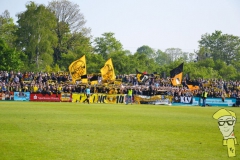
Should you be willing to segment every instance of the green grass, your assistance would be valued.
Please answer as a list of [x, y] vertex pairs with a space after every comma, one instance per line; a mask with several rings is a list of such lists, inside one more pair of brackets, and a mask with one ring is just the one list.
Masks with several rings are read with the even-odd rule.
[[[152, 105], [91, 104], [69, 103], [60, 103], [20, 102], [0, 102], [0, 160], [54, 160], [56, 159], [63, 160], [159, 160], [163, 159], [170, 160], [186, 159], [193, 160], [216, 160], [229, 159], [227, 153], [227, 147], [222, 145], [222, 136], [218, 128], [217, 123], [211, 116], [220, 108], [216, 107], [183, 107]], [[240, 142], [240, 124], [238, 120], [235, 127], [235, 136], [239, 137], [238, 142]], [[237, 156], [231, 159], [240, 159], [240, 144], [236, 148]], [[240, 117], [240, 108], [228, 108], [231, 109]]]

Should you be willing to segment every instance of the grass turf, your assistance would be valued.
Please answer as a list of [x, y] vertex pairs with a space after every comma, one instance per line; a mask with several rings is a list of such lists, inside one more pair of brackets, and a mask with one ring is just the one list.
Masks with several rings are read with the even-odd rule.
[[[220, 107], [190, 107], [151, 105], [93, 104], [69, 103], [24, 102], [0, 102], [0, 160], [6, 160], [22, 159], [25, 160], [50, 160], [59, 159], [70, 160], [74, 159], [78, 160], [113, 160], [117, 159], [130, 160], [158, 160], [165, 159], [170, 160], [187, 159], [192, 160], [201, 159], [217, 160], [228, 159], [227, 151], [227, 147], [222, 145], [222, 136], [218, 128], [217, 122], [211, 117]], [[235, 126], [235, 133], [236, 137], [240, 137], [240, 125], [238, 120]], [[231, 159], [239, 159], [240, 155], [240, 146], [236, 145], [236, 152], [237, 156]], [[240, 108], [226, 108], [230, 109], [240, 116]]]

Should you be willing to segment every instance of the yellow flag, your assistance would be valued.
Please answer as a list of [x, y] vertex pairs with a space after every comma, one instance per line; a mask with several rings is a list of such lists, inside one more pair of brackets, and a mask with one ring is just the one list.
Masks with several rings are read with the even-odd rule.
[[74, 84], [76, 80], [81, 78], [82, 75], [86, 75], [87, 74], [86, 67], [86, 60], [85, 55], [83, 56], [79, 59], [71, 63], [69, 67], [69, 71], [71, 75], [73, 83], [74, 81]]
[[81, 79], [81, 83], [89, 84], [88, 83], [88, 79]]
[[199, 90], [199, 87], [197, 82], [193, 82], [193, 81], [187, 79], [186, 82], [186, 83], [188, 87], [191, 91], [195, 90]]
[[107, 60], [103, 68], [101, 68], [101, 73], [103, 82], [104, 81], [114, 81], [115, 79], [115, 75], [114, 68], [112, 63], [112, 59], [110, 58], [111, 59]]

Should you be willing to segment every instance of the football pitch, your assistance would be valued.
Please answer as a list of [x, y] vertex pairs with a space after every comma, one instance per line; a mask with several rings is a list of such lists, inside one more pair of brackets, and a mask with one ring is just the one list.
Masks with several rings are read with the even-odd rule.
[[[181, 159], [198, 160], [218, 160], [229, 159], [227, 152], [227, 147], [222, 144], [223, 136], [219, 130], [217, 121], [211, 117], [221, 107], [198, 107], [154, 105], [145, 105], [105, 104], [92, 104], [53, 102], [0, 102], [0, 159], [5, 160], [105, 160], [176, 160]], [[234, 132], [239, 144], [240, 140], [240, 122], [237, 120]], [[240, 119], [240, 108], [227, 107], [226, 109], [232, 110]], [[236, 157], [230, 159], [240, 159], [240, 145], [236, 145]]]

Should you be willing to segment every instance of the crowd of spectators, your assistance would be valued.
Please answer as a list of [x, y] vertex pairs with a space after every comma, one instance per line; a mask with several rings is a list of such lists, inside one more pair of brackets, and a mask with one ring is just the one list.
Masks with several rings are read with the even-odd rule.
[[57, 73], [33, 72], [25, 72], [23, 73], [19, 71], [17, 72], [12, 71], [10, 72], [4, 71], [0, 71], [0, 92], [26, 92], [48, 94], [72, 93], [84, 93], [86, 86], [90, 86], [91, 90], [91, 93], [97, 93], [120, 94], [126, 94], [128, 89], [131, 88], [133, 89], [133, 94], [144, 95], [156, 95], [160, 94], [164, 91], [166, 91], [168, 95], [175, 96], [201, 96], [203, 90], [208, 91], [208, 97], [227, 97], [236, 98], [240, 97], [240, 81], [226, 81], [222, 79], [194, 79], [193, 82], [200, 88], [196, 90], [189, 90], [187, 83], [186, 78], [183, 78], [181, 85], [177, 86], [172, 86], [171, 81], [169, 77], [163, 78], [159, 76], [155, 75], [149, 76], [148, 80], [142, 84], [139, 83], [135, 74], [125, 75], [117, 75], [115, 79], [121, 80], [121, 85], [112, 84], [108, 85], [101, 83], [101, 77], [99, 77], [99, 84], [95, 85], [86, 84], [79, 82], [73, 84], [71, 80], [71, 76], [67, 73], [61, 72]]

